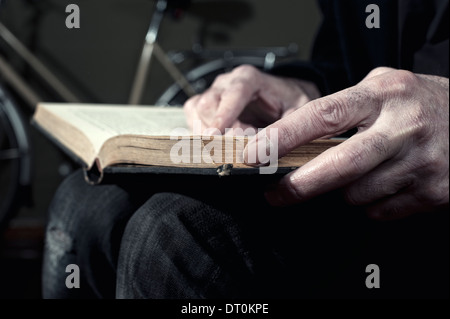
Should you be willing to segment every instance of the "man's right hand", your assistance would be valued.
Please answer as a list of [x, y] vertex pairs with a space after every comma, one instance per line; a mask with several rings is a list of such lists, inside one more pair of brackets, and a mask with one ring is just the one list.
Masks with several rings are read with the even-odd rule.
[[291, 78], [284, 78], [270, 75], [262, 72], [250, 65], [244, 65], [234, 69], [232, 72], [220, 75], [215, 80], [211, 87], [202, 94], [196, 95], [188, 100], [184, 106], [188, 122], [192, 129], [194, 121], [200, 121], [203, 128], [218, 128], [223, 134], [226, 128], [263, 128], [297, 109], [312, 100], [321, 97], [317, 88], [312, 82], [303, 81]]

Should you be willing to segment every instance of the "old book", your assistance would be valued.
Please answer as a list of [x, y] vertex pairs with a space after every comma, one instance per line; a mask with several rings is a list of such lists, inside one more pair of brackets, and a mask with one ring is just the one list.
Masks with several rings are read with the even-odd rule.
[[[235, 136], [219, 135], [194, 135], [188, 129], [183, 109], [178, 107], [168, 107], [86, 104], [68, 104], [40, 103], [33, 117], [33, 123], [60, 147], [84, 167], [90, 182], [100, 183], [105, 173], [123, 172], [143, 173], [147, 172], [193, 174], [215, 174], [220, 176], [236, 174], [258, 174], [258, 169], [245, 164], [242, 157], [243, 151], [249, 139], [248, 135]], [[295, 150], [276, 161], [276, 169], [271, 172], [286, 172], [304, 164], [325, 150], [338, 144], [340, 140], [316, 140]]]

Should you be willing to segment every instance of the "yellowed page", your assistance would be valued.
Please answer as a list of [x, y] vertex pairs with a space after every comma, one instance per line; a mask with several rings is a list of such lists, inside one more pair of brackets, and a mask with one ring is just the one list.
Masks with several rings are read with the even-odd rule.
[[184, 112], [180, 107], [150, 107], [119, 105], [85, 104], [71, 104], [43, 103], [38, 106], [45, 108], [63, 120], [69, 123], [81, 131], [89, 138], [97, 154], [105, 141], [112, 137], [120, 135], [169, 135], [174, 128], [187, 128]]

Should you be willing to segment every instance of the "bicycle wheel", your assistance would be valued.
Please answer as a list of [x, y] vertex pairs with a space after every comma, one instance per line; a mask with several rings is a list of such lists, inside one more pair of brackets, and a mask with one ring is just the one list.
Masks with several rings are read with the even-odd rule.
[[16, 106], [4, 89], [0, 85], [0, 231], [5, 228], [18, 207], [20, 200], [25, 198], [29, 189], [31, 181], [31, 159], [29, 137], [20, 114]]
[[[265, 65], [265, 59], [260, 57], [234, 57], [229, 59], [218, 59], [203, 64], [193, 69], [185, 74], [186, 79], [187, 79], [197, 93], [200, 93], [207, 89], [213, 82], [216, 77], [220, 74], [231, 71], [234, 68], [240, 65], [247, 64], [252, 65], [260, 69], [264, 69]], [[161, 106], [179, 106], [184, 104], [188, 97], [178, 84], [174, 83], [167, 89], [163, 93], [158, 99], [155, 104]]]

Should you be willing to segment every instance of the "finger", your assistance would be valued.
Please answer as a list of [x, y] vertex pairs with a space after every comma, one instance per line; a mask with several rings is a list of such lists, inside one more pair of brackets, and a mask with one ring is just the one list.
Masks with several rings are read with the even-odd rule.
[[210, 88], [200, 96], [200, 97], [197, 101], [196, 107], [196, 111], [203, 125], [207, 127], [215, 127], [213, 123], [215, 119], [217, 110], [221, 99], [221, 90], [214, 88]]
[[406, 191], [388, 198], [368, 207], [367, 210], [367, 214], [369, 218], [380, 220], [392, 220], [399, 219], [416, 213], [423, 212], [427, 212], [431, 210], [428, 207], [424, 206], [422, 202], [416, 198], [413, 194]]
[[[319, 137], [322, 139], [326, 139], [342, 134], [346, 132], [346, 130], [342, 130], [337, 132], [336, 132], [332, 134], [329, 134], [325, 136]], [[287, 111], [286, 112], [282, 114], [282, 118], [283, 118], [291, 114], [301, 107], [301, 106], [293, 108], [292, 108]]]
[[227, 89], [223, 91], [219, 105], [215, 115], [215, 119], [212, 124], [212, 126], [217, 128], [223, 132], [227, 127], [231, 127], [234, 122], [239, 116], [245, 107], [254, 99], [255, 93], [255, 89], [246, 82], [239, 80], [231, 83]]
[[357, 180], [346, 187], [344, 191], [347, 202], [353, 205], [366, 205], [391, 196], [411, 186], [414, 181], [414, 177], [411, 172], [411, 168], [403, 161], [389, 161], [380, 165], [372, 171]]
[[293, 113], [302, 107], [300, 106], [296, 106], [298, 107], [293, 107], [289, 109], [285, 112], [282, 114], [281, 118], [287, 117], [289, 115]]
[[[278, 144], [278, 153], [280, 158], [299, 146], [315, 139], [325, 136], [333, 136], [341, 132], [346, 131], [357, 126], [368, 126], [375, 121], [378, 115], [381, 104], [381, 100], [364, 86], [356, 86], [326, 97], [311, 101], [288, 116], [281, 119], [260, 132], [249, 144], [253, 143], [258, 144], [258, 139], [270, 139], [270, 134], [271, 130], [276, 130], [279, 137]], [[244, 152], [244, 158], [257, 158], [256, 165], [261, 164], [258, 160], [257, 154], [248, 154], [248, 152], [255, 149], [247, 147]]]
[[191, 130], [193, 135], [213, 135], [212, 132], [207, 131], [208, 126], [202, 121], [197, 110], [196, 106], [198, 105], [198, 101], [201, 97], [200, 95], [196, 95], [191, 98], [185, 103], [184, 108], [186, 119], [188, 126]]
[[200, 100], [200, 95], [195, 95], [187, 100], [184, 105], [183, 108], [186, 117], [186, 121], [189, 128], [193, 129], [195, 126], [194, 127], [194, 122], [195, 120], [199, 120], [196, 110], [195, 106], [197, 105], [199, 98]]
[[244, 122], [237, 120], [233, 123], [233, 124], [231, 128], [225, 130], [225, 135], [230, 136], [238, 136], [243, 135], [248, 136], [256, 134], [257, 130], [257, 128], [252, 125], [244, 123]]
[[344, 142], [324, 152], [298, 169], [282, 178], [277, 188], [266, 192], [266, 198], [272, 205], [283, 206], [300, 202], [335, 189], [340, 188], [358, 179], [376, 167], [381, 163], [397, 154], [401, 148], [401, 143], [396, 140], [390, 140], [389, 135], [384, 134], [369, 130], [353, 136]]

